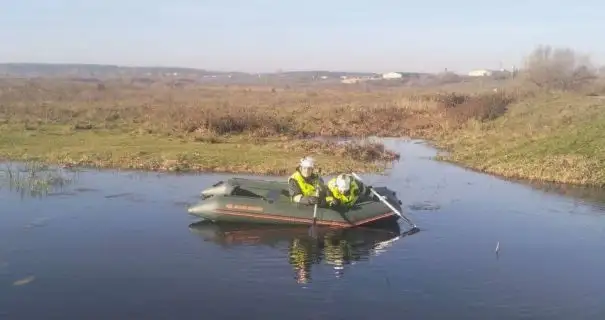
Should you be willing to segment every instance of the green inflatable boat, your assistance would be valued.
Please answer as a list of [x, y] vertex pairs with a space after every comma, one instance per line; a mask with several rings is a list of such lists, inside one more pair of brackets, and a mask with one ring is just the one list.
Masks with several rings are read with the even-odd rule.
[[[313, 224], [314, 206], [295, 203], [291, 203], [288, 192], [288, 186], [286, 181], [278, 181], [238, 178], [232, 178], [225, 181], [220, 181], [201, 192], [201, 201], [187, 209], [190, 214], [215, 222], [229, 222], [275, 224], [308, 225]], [[378, 225], [398, 220], [400, 216], [384, 203], [374, 197], [374, 199], [365, 200], [348, 209], [342, 208], [335, 209], [318, 206], [316, 216], [316, 225], [335, 227], [350, 227], [372, 225]], [[395, 192], [385, 187], [373, 187], [374, 191], [381, 195], [392, 207], [401, 212], [401, 203], [396, 196]]]

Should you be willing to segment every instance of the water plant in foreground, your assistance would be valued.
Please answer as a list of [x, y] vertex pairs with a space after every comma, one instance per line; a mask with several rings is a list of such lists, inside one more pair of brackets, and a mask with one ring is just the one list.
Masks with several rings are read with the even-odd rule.
[[47, 195], [56, 190], [61, 190], [65, 187], [72, 184], [75, 180], [74, 176], [70, 177], [66, 174], [64, 169], [58, 168], [53, 168], [38, 162], [31, 161], [21, 164], [6, 163], [0, 167], [0, 187], [7, 187], [12, 191], [20, 192], [22, 196], [27, 195], [35, 197]]

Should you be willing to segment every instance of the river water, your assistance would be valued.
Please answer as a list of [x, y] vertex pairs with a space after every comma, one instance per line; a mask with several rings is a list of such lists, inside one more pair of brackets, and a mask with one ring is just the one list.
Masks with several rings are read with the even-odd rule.
[[[421, 143], [386, 139], [387, 145], [400, 151], [403, 158], [385, 175], [362, 175], [372, 185], [386, 184], [398, 192], [407, 213], [422, 231], [401, 237], [389, 230], [321, 231], [316, 238], [310, 237], [304, 228], [261, 228], [243, 225], [223, 227], [204, 224], [186, 212], [186, 207], [197, 199], [200, 190], [229, 175], [187, 175], [102, 171], [65, 172], [75, 182], [40, 198], [3, 187], [0, 193], [0, 313], [1, 319], [99, 319], [137, 317], [148, 319], [237, 319], [241, 318], [310, 319], [400, 319], [408, 317], [430, 319], [605, 319], [605, 283], [600, 277], [605, 269], [605, 192], [553, 192], [503, 180], [431, 160], [436, 151]], [[401, 232], [407, 228], [401, 221]]]

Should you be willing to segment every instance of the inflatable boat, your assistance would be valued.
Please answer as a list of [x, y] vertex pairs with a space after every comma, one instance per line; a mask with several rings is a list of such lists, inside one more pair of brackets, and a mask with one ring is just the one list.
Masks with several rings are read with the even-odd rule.
[[[190, 214], [215, 222], [228, 222], [274, 224], [307, 225], [313, 224], [314, 206], [291, 202], [288, 192], [288, 186], [286, 181], [278, 181], [242, 178], [232, 178], [225, 181], [220, 181], [201, 192], [201, 201], [187, 209]], [[380, 195], [389, 205], [380, 200], [375, 196], [370, 199], [363, 199], [351, 208], [333, 208], [318, 206], [315, 222], [319, 226], [342, 227], [346, 228], [358, 226], [373, 225], [391, 221], [397, 221], [400, 216], [394, 209], [401, 213], [401, 203], [396, 196], [395, 192], [385, 187], [373, 187], [374, 191]]]

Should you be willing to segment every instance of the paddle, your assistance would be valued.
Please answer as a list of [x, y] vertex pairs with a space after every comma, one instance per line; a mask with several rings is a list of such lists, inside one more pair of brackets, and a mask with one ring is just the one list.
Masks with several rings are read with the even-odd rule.
[[[312, 223], [309, 231], [312, 237], [315, 238], [316, 234], [316, 225], [317, 215], [318, 203], [315, 203], [314, 206]], [[315, 195], [319, 198], [320, 195], [319, 190], [319, 180], [316, 180], [315, 185]], [[321, 177], [321, 170], [319, 167], [317, 173], [318, 177]]]
[[[313, 219], [312, 224], [314, 225], [316, 224], [317, 214], [318, 204], [317, 201], [314, 205], [313, 215]], [[316, 193], [315, 193], [318, 198], [319, 198], [318, 182], [315, 186], [316, 190]]]
[[[408, 218], [406, 217], [387, 201], [385, 196], [380, 195], [379, 193], [372, 188], [370, 188], [370, 191], [394, 212], [399, 215], [402, 219], [412, 226], [412, 229], [418, 230], [417, 226]], [[352, 172], [351, 171], [352, 174], [355, 178], [363, 183], [363, 180], [356, 173]]]

